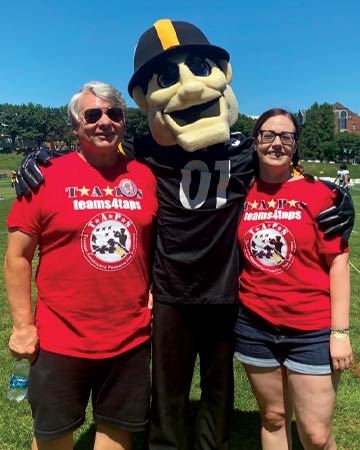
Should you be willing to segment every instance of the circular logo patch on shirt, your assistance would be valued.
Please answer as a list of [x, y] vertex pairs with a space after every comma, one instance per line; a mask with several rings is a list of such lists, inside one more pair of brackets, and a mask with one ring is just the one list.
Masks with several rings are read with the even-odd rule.
[[132, 180], [126, 179], [124, 179], [120, 181], [119, 186], [121, 193], [125, 196], [131, 198], [136, 196], [138, 191], [138, 190], [135, 184]]
[[81, 245], [82, 251], [87, 261], [94, 267], [100, 270], [111, 271], [122, 269], [130, 263], [134, 257], [137, 246], [137, 231], [135, 225], [130, 218], [121, 213], [115, 212], [106, 212], [95, 216], [84, 226], [81, 236]]
[[253, 227], [246, 232], [244, 238], [244, 249], [247, 258], [253, 265], [258, 267], [262, 270], [274, 273], [279, 273], [288, 270], [292, 264], [294, 259], [294, 254], [296, 246], [294, 236], [287, 227], [279, 223], [273, 222], [265, 222]]

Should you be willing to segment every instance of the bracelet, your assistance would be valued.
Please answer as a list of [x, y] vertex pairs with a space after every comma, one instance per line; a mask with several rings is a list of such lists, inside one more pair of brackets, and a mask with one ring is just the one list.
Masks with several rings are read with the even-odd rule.
[[330, 334], [330, 335], [334, 337], [334, 338], [341, 339], [349, 338], [349, 328], [340, 329], [332, 328], [331, 327]]
[[349, 328], [345, 328], [339, 329], [341, 328], [331, 328], [330, 331], [331, 334], [343, 334], [348, 335], [349, 333]]
[[329, 335], [336, 339], [349, 339], [349, 334], [339, 333], [334, 332]]

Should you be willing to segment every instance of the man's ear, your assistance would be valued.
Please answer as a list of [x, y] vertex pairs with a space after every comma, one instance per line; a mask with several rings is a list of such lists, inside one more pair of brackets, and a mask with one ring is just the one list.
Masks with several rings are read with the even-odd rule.
[[132, 96], [134, 100], [141, 110], [146, 113], [148, 112], [148, 105], [145, 94], [144, 93], [140, 85], [137, 86], [136, 85], [132, 92]]
[[221, 59], [223, 60], [219, 60], [218, 65], [219, 63], [220, 68], [225, 75], [228, 85], [231, 82], [232, 78], [232, 70], [231, 65], [228, 61]]
[[79, 126], [75, 127], [73, 127], [72, 131], [75, 136], [78, 137], [78, 130]]

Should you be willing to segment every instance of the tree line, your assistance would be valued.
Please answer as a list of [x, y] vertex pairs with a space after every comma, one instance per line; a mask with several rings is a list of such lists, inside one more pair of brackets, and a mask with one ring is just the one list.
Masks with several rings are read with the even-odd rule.
[[[45, 145], [61, 151], [72, 150], [76, 145], [76, 139], [71, 130], [66, 107], [44, 107], [30, 103], [20, 105], [0, 104], [0, 151], [11, 151], [15, 150], [23, 152], [30, 151]], [[350, 132], [335, 133], [334, 113], [330, 104], [326, 103], [322, 104], [314, 103], [306, 112], [306, 121], [299, 112], [295, 114], [302, 130], [299, 142], [299, 148], [302, 159], [307, 160], [334, 161], [352, 161], [356, 156], [360, 157], [360, 135]], [[126, 131], [128, 136], [142, 135], [149, 132], [147, 116], [136, 108], [129, 108], [126, 117]], [[251, 135], [255, 119], [240, 113], [237, 121], [232, 128], [232, 131], [240, 132], [247, 137]]]

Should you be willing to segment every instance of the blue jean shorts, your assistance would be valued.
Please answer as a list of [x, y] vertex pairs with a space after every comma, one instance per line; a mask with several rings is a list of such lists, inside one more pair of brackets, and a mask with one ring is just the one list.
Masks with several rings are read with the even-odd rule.
[[283, 327], [276, 326], [263, 319], [243, 306], [241, 306], [239, 312], [238, 319], [235, 328], [236, 341], [235, 348], [235, 355], [242, 363], [257, 367], [272, 368], [284, 366], [295, 372], [306, 374], [319, 375], [332, 374], [329, 343], [330, 329], [328, 328], [314, 331], [306, 331]]

